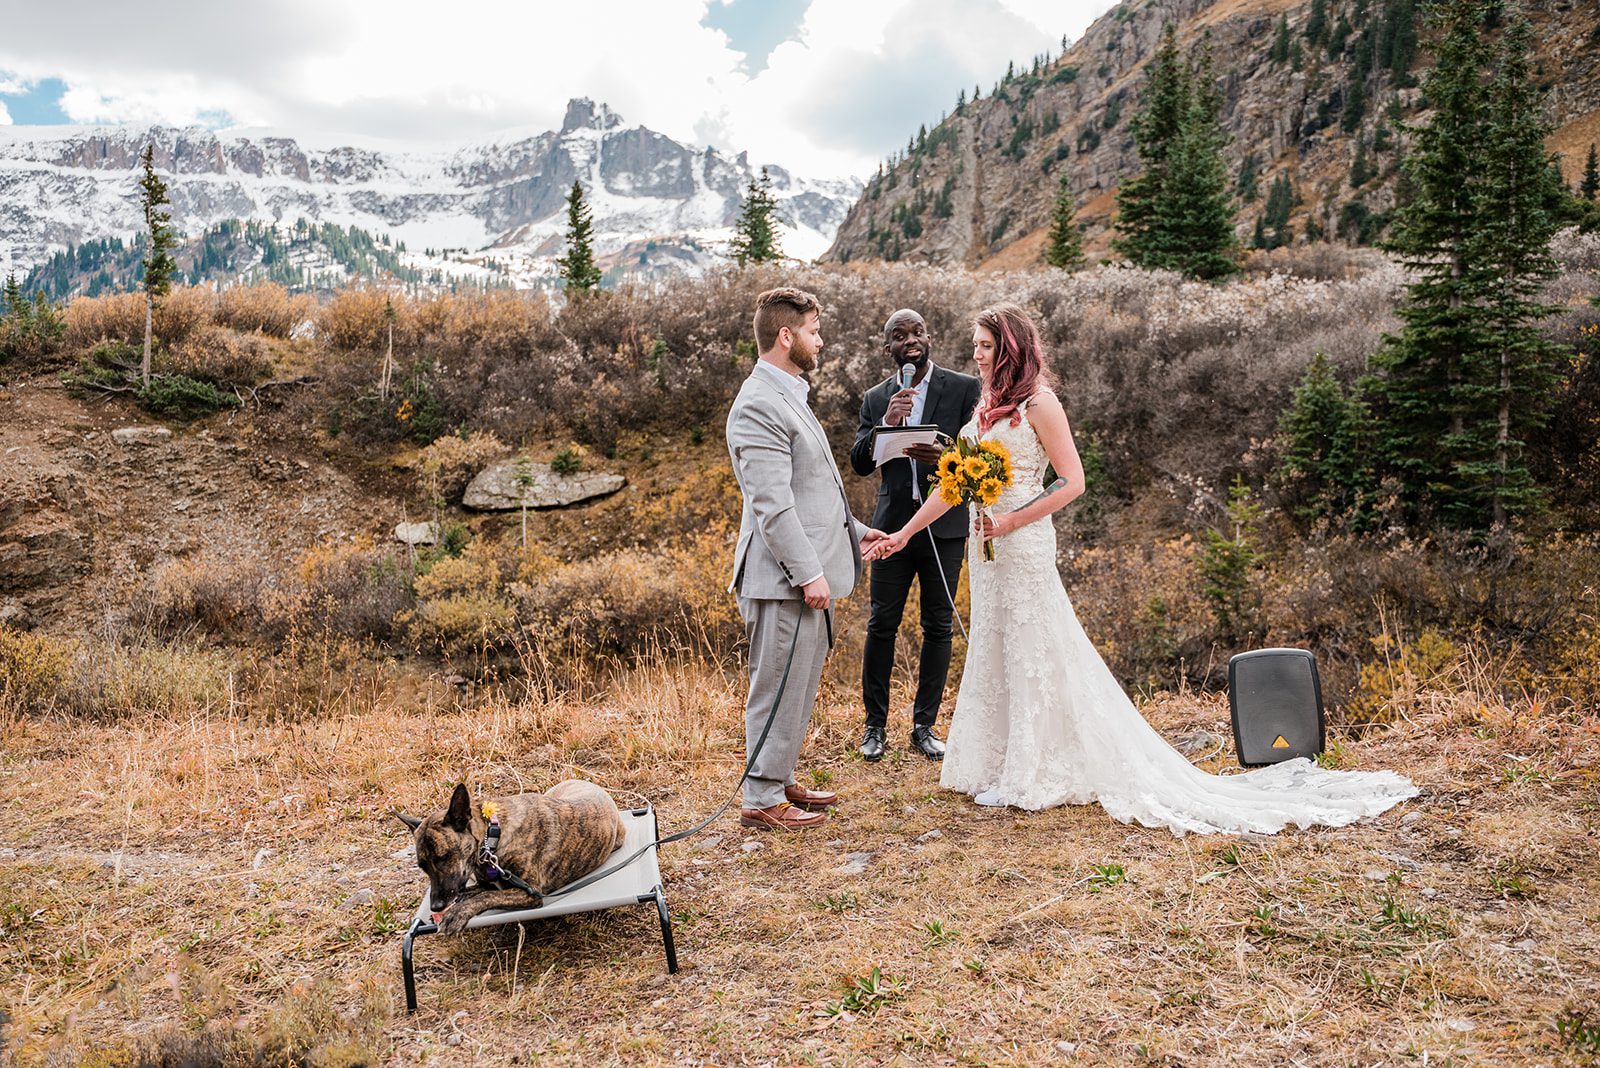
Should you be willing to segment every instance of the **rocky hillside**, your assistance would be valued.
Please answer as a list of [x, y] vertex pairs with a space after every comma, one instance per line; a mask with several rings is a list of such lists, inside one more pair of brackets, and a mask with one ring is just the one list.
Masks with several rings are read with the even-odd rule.
[[[1223, 121], [1233, 138], [1226, 151], [1238, 181], [1240, 238], [1248, 244], [1267, 210], [1274, 182], [1292, 192], [1290, 216], [1282, 235], [1303, 240], [1307, 232], [1362, 244], [1380, 237], [1393, 204], [1396, 167], [1407, 142], [1401, 125], [1421, 115], [1420, 79], [1430, 61], [1419, 0], [1127, 0], [1093, 24], [1063, 55], [1011, 74], [919, 137], [876, 178], [850, 212], [827, 258], [837, 261], [883, 258], [936, 263], [1018, 267], [1037, 264], [1060, 176], [1067, 175], [1091, 250], [1105, 250], [1118, 182], [1139, 170], [1130, 121], [1137, 111], [1146, 63], [1156, 50], [1165, 23], [1175, 24], [1181, 46], [1192, 54], [1208, 38], [1224, 96]], [[1538, 57], [1557, 130], [1551, 141], [1574, 181], [1589, 143], [1600, 139], [1600, 10], [1592, 0], [1527, 0], [1537, 29]]]
[[[139, 154], [153, 143], [156, 168], [168, 185], [174, 223], [194, 244], [180, 260], [187, 272], [202, 254], [203, 238], [238, 220], [275, 229], [278, 246], [295, 245], [309, 228], [316, 233], [292, 266], [305, 282], [337, 283], [353, 272], [341, 246], [361, 237], [398, 255], [398, 277], [427, 283], [436, 271], [447, 278], [489, 284], [540, 285], [552, 279], [565, 236], [565, 198], [574, 180], [582, 182], [594, 217], [596, 252], [613, 277], [698, 269], [721, 259], [747, 185], [760, 166], [739, 155], [692, 147], [640, 126], [630, 128], [607, 106], [580, 99], [570, 101], [561, 130], [511, 133], [489, 142], [422, 150], [381, 143], [312, 144], [274, 131], [152, 127], [0, 127], [0, 272], [43, 267], [63, 249], [62, 277], [39, 277], [53, 291], [81, 291], [106, 265], [99, 246], [129, 239], [142, 228], [135, 186]], [[769, 167], [787, 253], [809, 260], [825, 250], [862, 185], [856, 180], [812, 181]], [[269, 240], [253, 240], [243, 255], [217, 264], [218, 276], [269, 276], [277, 261]]]

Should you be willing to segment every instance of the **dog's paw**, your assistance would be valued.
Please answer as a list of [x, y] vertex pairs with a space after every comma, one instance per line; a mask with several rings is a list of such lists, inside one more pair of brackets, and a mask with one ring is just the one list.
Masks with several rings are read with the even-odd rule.
[[461, 902], [456, 902], [446, 908], [438, 921], [439, 932], [443, 935], [449, 936], [458, 935], [465, 931], [469, 922], [475, 916], [477, 912], [464, 907]]

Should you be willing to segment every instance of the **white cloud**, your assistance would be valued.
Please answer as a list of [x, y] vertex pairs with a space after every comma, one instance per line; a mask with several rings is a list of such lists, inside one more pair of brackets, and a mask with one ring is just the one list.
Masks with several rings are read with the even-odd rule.
[[14, 122], [4, 102], [0, 102], [0, 126], [10, 125]]
[[712, 0], [595, 0], [583, 5], [544, 3], [508, 5], [487, 0], [397, 0], [376, 11], [359, 0], [255, 0], [249, 5], [216, 4], [211, 0], [168, 0], [158, 21], [119, 0], [93, 0], [10, 20], [0, 44], [0, 69], [27, 81], [56, 76], [69, 84], [61, 106], [77, 122], [198, 122], [224, 111], [240, 124], [279, 126], [293, 132], [459, 142], [510, 127], [550, 128], [558, 125], [572, 95], [605, 101], [626, 119], [692, 143], [712, 143], [810, 175], [867, 173], [922, 123], [934, 123], [963, 87], [992, 84], [1011, 58], [1024, 63], [1036, 52], [1058, 49], [1062, 32], [1076, 33], [1111, 0], [812, 0], [796, 39], [779, 46], [755, 79], [722, 33], [699, 24]]

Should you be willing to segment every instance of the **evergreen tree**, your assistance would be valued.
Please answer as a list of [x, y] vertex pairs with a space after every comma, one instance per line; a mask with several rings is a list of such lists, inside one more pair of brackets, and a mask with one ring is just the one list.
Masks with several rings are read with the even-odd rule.
[[1402, 168], [1408, 195], [1397, 207], [1393, 235], [1387, 247], [1414, 273], [1405, 304], [1396, 310], [1403, 324], [1400, 334], [1387, 336], [1372, 362], [1377, 373], [1367, 385], [1382, 426], [1381, 448], [1385, 465], [1400, 481], [1406, 501], [1415, 512], [1429, 506], [1448, 506], [1460, 496], [1451, 461], [1465, 431], [1469, 399], [1476, 391], [1483, 349], [1477, 302], [1482, 282], [1473, 257], [1473, 236], [1482, 175], [1480, 151], [1483, 129], [1485, 45], [1479, 31], [1482, 14], [1481, 0], [1448, 0], [1438, 8], [1442, 32], [1423, 91], [1435, 109], [1430, 123], [1414, 132], [1413, 148]]
[[27, 303], [23, 296], [22, 288], [14, 273], [7, 275], [3, 291], [3, 301], [5, 309], [5, 319], [14, 320], [23, 317], [27, 310]]
[[153, 145], [147, 145], [141, 157], [143, 172], [139, 183], [140, 197], [146, 228], [146, 252], [143, 262], [143, 287], [146, 298], [146, 310], [141, 369], [142, 388], [149, 389], [151, 376], [153, 312], [157, 302], [169, 292], [177, 264], [170, 251], [177, 245], [176, 233], [170, 225], [170, 213], [162, 208], [169, 203], [166, 186], [155, 172], [153, 165]]
[[758, 263], [779, 259], [782, 255], [775, 218], [776, 202], [770, 192], [770, 175], [764, 167], [759, 178], [751, 178], [732, 244], [732, 253], [740, 268], [751, 262]]
[[1278, 64], [1286, 62], [1290, 55], [1290, 35], [1286, 14], [1281, 16], [1276, 29], [1273, 45], [1270, 50], [1269, 56], [1272, 62]]
[[1247, 203], [1254, 200], [1258, 194], [1257, 180], [1258, 176], [1259, 160], [1256, 152], [1250, 152], [1243, 159], [1234, 186], [1235, 194], [1243, 201]]
[[1073, 199], [1067, 174], [1063, 174], [1060, 180], [1044, 256], [1045, 262], [1051, 266], [1072, 272], [1082, 267], [1085, 259], [1083, 251], [1081, 230], [1075, 219]]
[[1258, 220], [1253, 243], [1255, 248], [1270, 250], [1290, 244], [1293, 239], [1293, 230], [1289, 223], [1294, 203], [1294, 196], [1291, 182], [1287, 174], [1281, 174], [1272, 182], [1263, 214]]
[[1600, 156], [1597, 156], [1597, 147], [1595, 143], [1591, 143], [1586, 160], [1585, 166], [1579, 189], [1579, 195], [1588, 201], [1595, 201], [1600, 193]]
[[1156, 54], [1148, 65], [1139, 114], [1131, 124], [1137, 150], [1143, 165], [1142, 173], [1123, 182], [1117, 192], [1118, 215], [1116, 225], [1118, 235], [1111, 247], [1142, 265], [1147, 254], [1155, 224], [1156, 202], [1166, 177], [1169, 148], [1176, 138], [1189, 104], [1190, 88], [1186, 69], [1179, 55], [1173, 25], [1167, 23]]
[[1360, 188], [1374, 175], [1368, 164], [1365, 137], [1358, 134], [1356, 141], [1356, 149], [1350, 172], [1349, 183], [1352, 188]]
[[1550, 208], [1565, 199], [1557, 168], [1553, 170], [1543, 142], [1551, 130], [1542, 117], [1542, 97], [1534, 82], [1531, 55], [1532, 28], [1524, 14], [1512, 12], [1500, 41], [1497, 72], [1489, 92], [1486, 137], [1480, 148], [1486, 168], [1477, 203], [1478, 222], [1473, 251], [1480, 271], [1491, 281], [1485, 295], [1481, 327], [1491, 363], [1486, 369], [1493, 412], [1473, 411], [1457, 463], [1474, 527], [1487, 515], [1493, 529], [1505, 529], [1510, 513], [1528, 510], [1537, 503], [1537, 492], [1523, 456], [1524, 435], [1548, 418], [1547, 400], [1559, 382], [1564, 351], [1540, 332], [1537, 322], [1558, 310], [1538, 299], [1543, 285], [1559, 272], [1548, 246], [1560, 223]]
[[1112, 246], [1139, 266], [1177, 270], [1201, 278], [1217, 278], [1238, 269], [1231, 256], [1235, 244], [1232, 205], [1228, 194], [1229, 178], [1221, 153], [1226, 138], [1218, 117], [1222, 100], [1212, 80], [1208, 48], [1193, 67], [1180, 60], [1173, 28], [1169, 23], [1148, 72], [1140, 112], [1132, 127], [1144, 170], [1118, 189], [1118, 236]]
[[1318, 351], [1279, 420], [1281, 460], [1274, 477], [1288, 510], [1303, 521], [1323, 519], [1355, 528], [1363, 527], [1375, 482], [1368, 444], [1371, 419], [1358, 392], [1347, 394], [1335, 376], [1325, 353]]
[[1312, 47], [1319, 47], [1325, 43], [1328, 29], [1326, 0], [1312, 0], [1310, 11], [1304, 34], [1305, 38]]
[[[1530, 58], [1531, 30], [1525, 18], [1513, 12], [1493, 56], [1482, 30], [1487, 10], [1482, 0], [1448, 0], [1437, 9], [1442, 24], [1436, 63], [1423, 88], [1434, 112], [1430, 125], [1418, 130], [1404, 170], [1408, 186], [1390, 247], [1417, 276], [1399, 313], [1404, 327], [1376, 354], [1370, 388], [1381, 420], [1383, 460], [1399, 478], [1408, 504], [1418, 511], [1434, 509], [1450, 524], [1472, 530], [1503, 530], [1511, 514], [1534, 506], [1538, 494], [1522, 457], [1522, 437], [1546, 418], [1546, 400], [1559, 376], [1559, 351], [1539, 333], [1537, 322], [1553, 310], [1538, 301], [1539, 290], [1556, 270], [1548, 249], [1563, 198], [1543, 144], [1545, 127]], [[1497, 70], [1490, 85], [1483, 78], [1492, 65]]]
[[564, 254], [556, 259], [564, 288], [570, 292], [590, 291], [599, 286], [602, 274], [594, 259], [592, 240], [592, 219], [590, 210], [585, 201], [581, 184], [575, 180], [567, 198], [568, 214], [567, 248]]

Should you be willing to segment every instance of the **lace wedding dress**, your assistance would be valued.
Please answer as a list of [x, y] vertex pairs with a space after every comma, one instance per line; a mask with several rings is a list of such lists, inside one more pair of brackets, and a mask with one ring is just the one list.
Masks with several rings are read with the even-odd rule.
[[[969, 538], [971, 621], [969, 646], [941, 776], [941, 785], [970, 794], [989, 793], [985, 800], [1032, 810], [1098, 801], [1114, 819], [1185, 833], [1275, 833], [1290, 824], [1338, 826], [1381, 812], [1419, 792], [1409, 780], [1392, 772], [1328, 772], [1303, 757], [1239, 774], [1216, 777], [1193, 766], [1148, 724], [1118, 684], [1079, 624], [1057, 571], [1055, 530], [1048, 520], [1032, 522], [994, 541], [996, 560], [985, 561], [979, 537]], [[1006, 444], [1013, 459], [1013, 479], [994, 511], [1014, 510], [1036, 494], [1048, 458], [1026, 417], [1014, 428], [1004, 419], [984, 436]], [[969, 423], [961, 433], [976, 437], [976, 423]]]

